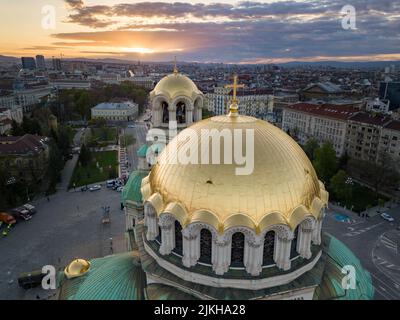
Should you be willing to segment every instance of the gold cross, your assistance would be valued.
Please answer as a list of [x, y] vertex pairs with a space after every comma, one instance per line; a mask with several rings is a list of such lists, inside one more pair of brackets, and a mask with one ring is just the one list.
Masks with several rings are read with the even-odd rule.
[[235, 74], [233, 78], [234, 78], [234, 83], [231, 85], [226, 85], [225, 88], [233, 88], [233, 95], [230, 107], [230, 113], [233, 114], [237, 114], [238, 112], [238, 106], [237, 93], [237, 89], [239, 88], [243, 88], [245, 87], [243, 84], [241, 85], [238, 84], [238, 75]]

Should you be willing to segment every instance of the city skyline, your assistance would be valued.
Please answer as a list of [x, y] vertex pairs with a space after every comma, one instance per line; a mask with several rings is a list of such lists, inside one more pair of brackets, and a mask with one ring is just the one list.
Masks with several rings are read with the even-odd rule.
[[365, 1], [352, 1], [355, 11], [356, 29], [342, 29], [343, 7], [348, 4], [344, 1], [258, 1], [254, 2], [210, 1], [195, 1], [175, 2], [171, 1], [87, 0], [60, 0], [27, 2], [21, 10], [21, 3], [5, 0], [2, 5], [10, 13], [2, 20], [0, 54], [8, 56], [33, 56], [40, 53], [47, 57], [58, 56], [69, 58], [100, 58], [137, 59], [145, 61], [170, 61], [175, 54], [180, 61], [240, 63], [281, 63], [293, 61], [365, 61], [400, 60], [399, 44], [400, 4], [388, 0], [365, 4]]

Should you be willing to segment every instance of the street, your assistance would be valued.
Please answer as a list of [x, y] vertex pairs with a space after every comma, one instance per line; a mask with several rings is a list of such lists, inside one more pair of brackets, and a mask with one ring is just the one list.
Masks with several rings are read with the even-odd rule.
[[[27, 291], [18, 287], [17, 279], [21, 272], [39, 270], [45, 265], [52, 265], [57, 268], [64, 267], [73, 259], [77, 257], [88, 259], [107, 255], [125, 250], [125, 241], [124, 237], [125, 225], [124, 213], [120, 209], [120, 193], [104, 188], [100, 191], [92, 192], [65, 192], [59, 191], [56, 195], [50, 196], [49, 202], [44, 198], [31, 203], [37, 207], [37, 212], [29, 222], [19, 222], [7, 237], [0, 238], [0, 299], [35, 299], [38, 291], [41, 298], [52, 293], [40, 289]], [[111, 224], [102, 225], [103, 211], [101, 206], [110, 206], [110, 212]], [[113, 248], [110, 248], [110, 238], [112, 238]]]
[[[345, 210], [330, 207], [327, 211], [323, 226], [323, 230], [333, 235], [349, 247], [360, 261], [363, 267], [370, 272], [375, 290], [375, 299], [382, 299], [387, 300], [400, 299], [400, 254], [399, 256], [400, 231], [395, 229], [400, 218], [400, 207], [393, 208], [387, 211], [396, 219], [396, 223], [391, 223], [384, 220], [378, 215], [368, 219], [360, 218], [355, 214]], [[348, 216], [351, 219], [343, 221], [339, 218]]]

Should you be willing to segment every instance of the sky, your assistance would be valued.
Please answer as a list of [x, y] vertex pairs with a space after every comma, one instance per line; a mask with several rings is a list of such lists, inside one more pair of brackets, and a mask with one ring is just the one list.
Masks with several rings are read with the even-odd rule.
[[[175, 55], [179, 61], [242, 63], [274, 63], [294, 61], [320, 61], [324, 60], [357, 61], [400, 60], [400, 0], [299, 0], [295, 1], [277, 0], [232, 1], [224, 0], [179, 0], [179, 2], [163, 0], [0, 0], [0, 55], [17, 56], [33, 56], [40, 53], [47, 57], [52, 56], [98, 58], [112, 58], [148, 61], [171, 61]], [[355, 10], [350, 20], [342, 8], [350, 4]], [[342, 28], [343, 18], [347, 27], [352, 22], [351, 28]]]

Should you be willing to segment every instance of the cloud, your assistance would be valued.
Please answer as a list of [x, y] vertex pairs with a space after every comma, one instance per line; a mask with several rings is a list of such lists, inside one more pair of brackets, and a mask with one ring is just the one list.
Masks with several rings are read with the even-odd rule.
[[70, 7], [76, 9], [82, 8], [84, 5], [84, 4], [83, 0], [65, 0], [66, 4]]
[[[92, 27], [93, 32], [63, 33], [52, 35], [56, 39], [54, 45], [70, 47], [109, 47], [108, 52], [117, 52], [114, 48], [137, 47], [154, 49], [160, 56], [170, 54], [171, 50], [180, 49], [179, 59], [202, 61], [260, 61], [268, 59], [298, 59], [306, 57], [353, 57], [400, 54], [400, 2], [392, 0], [369, 1], [361, 0], [350, 1], [356, 10], [357, 30], [344, 30], [341, 26], [341, 8], [350, 2], [339, 0], [322, 0], [320, 1], [283, 1], [266, 3], [253, 1], [239, 2], [234, 4], [220, 3], [206, 4], [202, 3], [168, 2], [141, 2], [126, 4], [86, 6], [82, 1], [68, 1], [72, 11], [68, 18], [68, 22]], [[97, 53], [101, 50], [88, 50]]]

